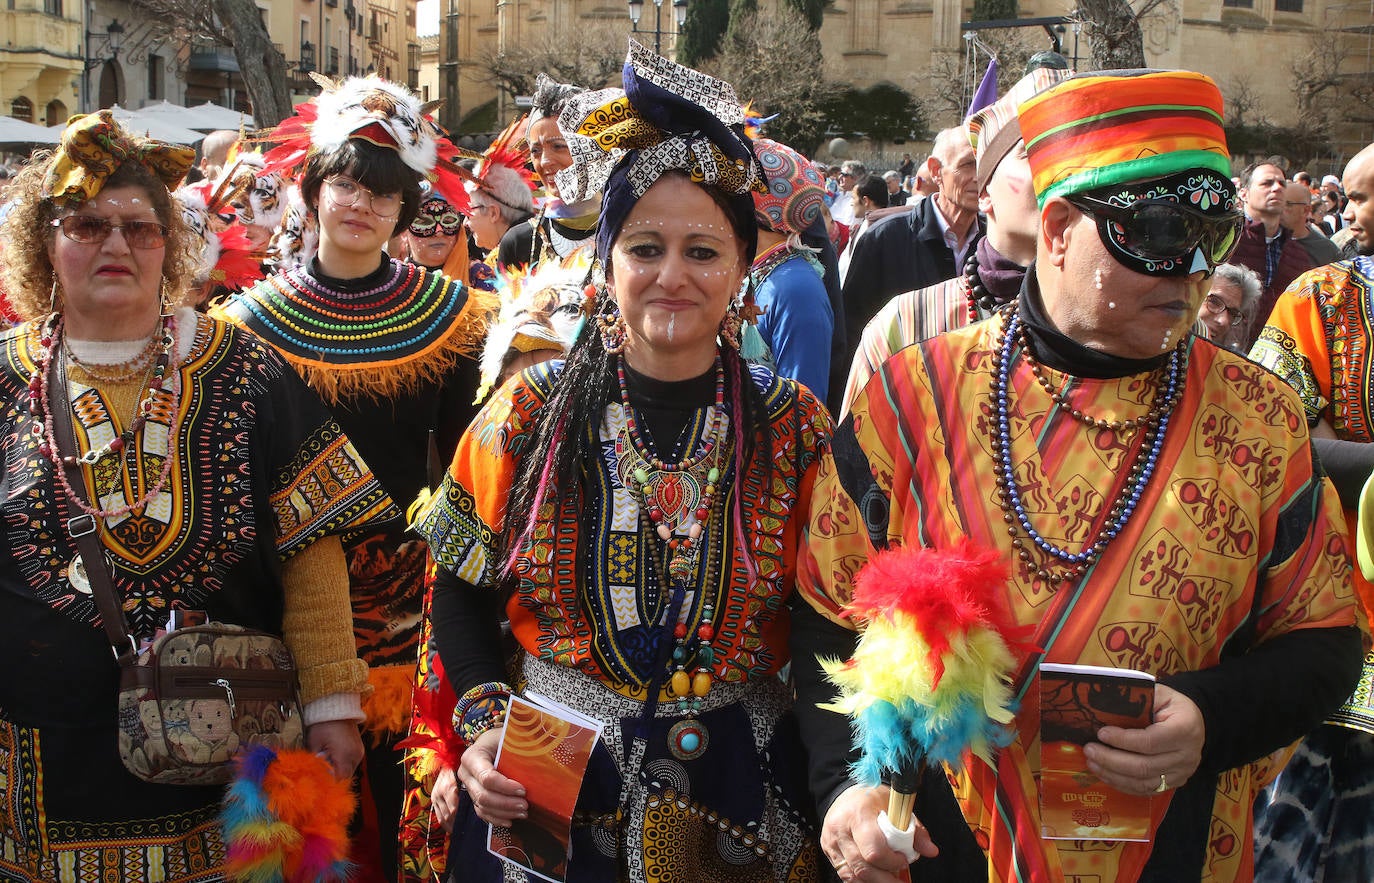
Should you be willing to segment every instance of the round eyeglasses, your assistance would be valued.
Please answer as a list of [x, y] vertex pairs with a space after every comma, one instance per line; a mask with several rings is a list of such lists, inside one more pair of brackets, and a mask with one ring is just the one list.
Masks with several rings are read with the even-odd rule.
[[401, 192], [378, 193], [363, 186], [353, 179], [342, 175], [336, 175], [325, 179], [324, 183], [332, 200], [339, 206], [348, 207], [355, 205], [362, 194], [367, 194], [369, 209], [376, 215], [383, 218], [394, 218], [398, 216], [402, 205], [403, 198]]

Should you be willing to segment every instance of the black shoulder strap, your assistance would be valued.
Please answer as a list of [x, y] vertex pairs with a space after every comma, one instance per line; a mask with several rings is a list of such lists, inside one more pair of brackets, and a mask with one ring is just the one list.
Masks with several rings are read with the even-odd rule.
[[[137, 656], [137, 644], [129, 634], [118, 593], [114, 586], [99, 531], [100, 527], [98, 517], [82, 512], [66, 520], [65, 528], [77, 547], [91, 588], [92, 597], [100, 614], [104, 630], [116, 659], [122, 666], [131, 664]], [[49, 406], [52, 412], [56, 446], [54, 453], [61, 464], [76, 502], [89, 504], [78, 454], [70, 402], [68, 398], [65, 365], [59, 354], [51, 358], [48, 372]]]

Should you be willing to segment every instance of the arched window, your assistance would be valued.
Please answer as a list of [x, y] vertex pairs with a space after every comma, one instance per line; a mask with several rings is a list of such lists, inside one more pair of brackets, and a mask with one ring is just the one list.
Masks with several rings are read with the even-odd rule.
[[67, 107], [64, 103], [58, 100], [53, 100], [48, 103], [45, 110], [45, 117], [43, 125], [50, 127], [65, 123], [69, 115]]
[[31, 100], [24, 96], [20, 96], [12, 100], [11, 107], [11, 116], [22, 121], [32, 123], [34, 120], [34, 108]]

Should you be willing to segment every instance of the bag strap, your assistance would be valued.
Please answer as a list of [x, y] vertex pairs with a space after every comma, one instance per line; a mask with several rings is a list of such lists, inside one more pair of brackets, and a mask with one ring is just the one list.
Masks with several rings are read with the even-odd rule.
[[[129, 633], [117, 590], [114, 585], [99, 530], [100, 526], [97, 517], [83, 512], [66, 520], [64, 527], [78, 549], [90, 586], [92, 597], [100, 614], [105, 634], [117, 662], [123, 667], [135, 664], [137, 657], [137, 643]], [[48, 382], [50, 409], [54, 427], [55, 455], [66, 475], [68, 485], [76, 502], [90, 505], [80, 464], [71, 408], [67, 395], [67, 381], [64, 361], [59, 354], [50, 358]], [[71, 451], [70, 456], [63, 456], [64, 451]]]

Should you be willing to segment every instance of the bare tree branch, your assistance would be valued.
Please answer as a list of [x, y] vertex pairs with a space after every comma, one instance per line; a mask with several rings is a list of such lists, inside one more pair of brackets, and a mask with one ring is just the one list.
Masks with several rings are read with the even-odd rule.
[[486, 50], [477, 59], [478, 79], [504, 91], [511, 97], [532, 94], [537, 73], [544, 72], [557, 81], [595, 88], [618, 83], [624, 59], [624, 40], [617, 32], [606, 26], [579, 27], [569, 34], [551, 35], [504, 51]]

